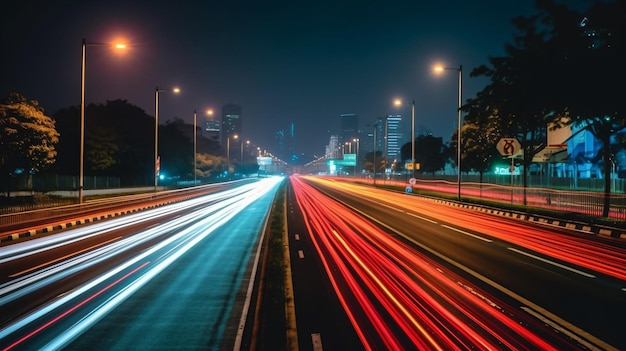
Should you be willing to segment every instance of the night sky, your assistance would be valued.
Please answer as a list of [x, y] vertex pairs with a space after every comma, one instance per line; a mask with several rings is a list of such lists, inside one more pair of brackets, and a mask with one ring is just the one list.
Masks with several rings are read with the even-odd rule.
[[[219, 115], [222, 105], [229, 102], [242, 105], [243, 137], [272, 152], [275, 132], [295, 124], [296, 150], [305, 162], [323, 154], [331, 133], [338, 133], [340, 113], [357, 113], [363, 130], [378, 117], [387, 114], [401, 114], [410, 118], [410, 100], [415, 99], [417, 129], [425, 128], [448, 141], [456, 126], [458, 75], [454, 70], [438, 76], [431, 72], [436, 62], [453, 67], [464, 66], [463, 99], [474, 96], [487, 82], [468, 76], [472, 69], [488, 62], [488, 57], [502, 55], [505, 42], [512, 42], [514, 29], [510, 19], [535, 13], [533, 0], [501, 1], [442, 0], [438, 1], [201, 1], [22, 1], [13, 2], [13, 10], [5, 11], [0, 26], [3, 46], [0, 69], [0, 97], [14, 91], [39, 102], [50, 116], [60, 108], [80, 104], [81, 39], [85, 38], [88, 43], [108, 42], [123, 37], [130, 46], [122, 55], [102, 46], [87, 46], [86, 103], [104, 103], [108, 100], [123, 99], [154, 116], [154, 88], [167, 89], [178, 85], [182, 94], [160, 93], [160, 122], [177, 117], [192, 123], [194, 108], [200, 117], [210, 107]], [[402, 98], [408, 103], [400, 109], [393, 106], [393, 98]]]

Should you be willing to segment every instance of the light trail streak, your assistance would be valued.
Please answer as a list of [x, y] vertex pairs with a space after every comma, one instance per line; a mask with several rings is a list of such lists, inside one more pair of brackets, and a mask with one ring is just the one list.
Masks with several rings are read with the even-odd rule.
[[[135, 265], [156, 255], [156, 260], [149, 265], [141, 263], [140, 268], [146, 268], [142, 274], [122, 287], [103, 303], [95, 307], [71, 327], [58, 335], [47, 346], [55, 350], [70, 342], [99, 320], [201, 241], [236, 215], [271, 190], [282, 181], [282, 178], [268, 178], [259, 182], [240, 187], [238, 191], [220, 195], [218, 201], [213, 202], [207, 207], [151, 228], [145, 231], [60, 263], [55, 268], [29, 275], [29, 279], [36, 281], [20, 280], [1, 287], [0, 294], [5, 294], [0, 301], [1, 305], [24, 294], [34, 292], [57, 280], [71, 275], [80, 270], [105, 260], [146, 240], [152, 240], [155, 235], [165, 234], [164, 239], [146, 250], [141, 252], [123, 263], [65, 294], [50, 303], [15, 321], [0, 330], [0, 340], [40, 320], [45, 316], [68, 304]], [[21, 338], [18, 343], [13, 343], [7, 350], [20, 344], [80, 308], [86, 308], [86, 304], [116, 284], [108, 284], [106, 289], [91, 295], [27, 334], [28, 338]], [[138, 268], [134, 268], [132, 272], [136, 272]]]
[[[421, 349], [458, 350], [474, 348], [488, 350], [512, 349], [523, 350], [557, 350], [566, 345], [571, 348], [581, 347], [552, 332], [531, 316], [522, 312], [516, 313], [517, 309], [470, 285], [459, 276], [441, 266], [421, 252], [384, 232], [379, 228], [336, 202], [327, 198], [297, 177], [291, 177], [293, 187], [312, 239], [339, 298], [366, 350], [381, 347], [388, 349], [405, 349], [412, 346]], [[537, 329], [552, 336], [548, 342], [536, 333]]]
[[[175, 203], [172, 207], [166, 206], [157, 210], [112, 220], [102, 225], [97, 225], [74, 229], [61, 234], [17, 244], [13, 246], [8, 246], [6, 251], [13, 253], [13, 255], [6, 254], [4, 259], [0, 263], [6, 262], [61, 246], [90, 237], [96, 236], [123, 226], [135, 224], [147, 219], [205, 202], [210, 204], [205, 208], [196, 212], [185, 215], [169, 222], [148, 229], [127, 238], [60, 263], [44, 270], [0, 285], [0, 305], [5, 304], [20, 297], [37, 290], [54, 281], [74, 274], [79, 270], [84, 270], [98, 263], [132, 249], [165, 233], [184, 227], [201, 217], [210, 215], [228, 204], [235, 203], [245, 198], [254, 188], [253, 183], [239, 188], [197, 199], [184, 203]], [[7, 296], [10, 292], [20, 290], [17, 294]], [[29, 252], [28, 248], [33, 248], [33, 252]]]
[[21, 271], [8, 276], [11, 278], [14, 278], [41, 268], [66, 259], [91, 250], [98, 247], [103, 246], [112, 242], [120, 239], [122, 237], [117, 237], [110, 240], [103, 242], [97, 244], [75, 252], [55, 259], [41, 264]]
[[529, 227], [525, 221], [515, 221], [451, 206], [442, 206], [434, 200], [376, 189], [346, 182], [339, 182], [316, 178], [307, 178], [313, 181], [323, 184], [331, 184], [336, 189], [349, 192], [354, 196], [370, 202], [374, 201], [398, 208], [402, 208], [408, 213], [416, 213], [449, 225], [453, 225], [472, 230], [490, 237], [499, 239], [570, 264], [610, 276], [622, 280], [626, 280], [626, 249], [584, 239], [579, 237], [566, 235], [558, 235], [550, 229], [537, 227]]
[[149, 264], [149, 262], [147, 262], [133, 270], [95, 293], [84, 300], [65, 311], [56, 317], [50, 320], [41, 326], [34, 330], [30, 332], [26, 335], [20, 339], [6, 347], [1, 350], [7, 351], [21, 344], [27, 340], [60, 320], [78, 309], [92, 300], [99, 296], [141, 269], [142, 268]]
[[0, 248], [0, 264], [13, 260], [36, 254], [104, 233], [108, 231], [116, 230], [150, 220], [154, 218], [162, 215], [185, 210], [190, 207], [202, 204], [212, 204], [236, 196], [242, 196], [245, 192], [253, 190], [255, 182], [245, 186], [199, 197], [144, 211], [106, 221], [93, 224], [83, 228], [76, 228], [60, 234], [38, 238], [37, 240], [32, 240], [18, 243], [6, 246]]

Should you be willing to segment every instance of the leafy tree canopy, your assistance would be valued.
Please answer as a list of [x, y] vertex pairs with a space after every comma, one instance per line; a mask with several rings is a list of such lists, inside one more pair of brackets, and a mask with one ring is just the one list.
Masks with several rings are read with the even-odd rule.
[[0, 105], [0, 169], [4, 175], [10, 172], [40, 172], [54, 164], [56, 155], [55, 145], [59, 140], [59, 134], [55, 128], [55, 121], [50, 117], [44, 114], [44, 108], [35, 100], [28, 100], [23, 96], [17, 93], [11, 93]]

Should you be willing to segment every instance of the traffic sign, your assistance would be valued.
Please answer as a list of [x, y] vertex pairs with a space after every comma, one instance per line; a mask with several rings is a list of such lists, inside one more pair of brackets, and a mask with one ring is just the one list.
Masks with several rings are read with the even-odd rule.
[[495, 147], [502, 156], [513, 156], [517, 154], [521, 149], [521, 145], [516, 138], [501, 138]]

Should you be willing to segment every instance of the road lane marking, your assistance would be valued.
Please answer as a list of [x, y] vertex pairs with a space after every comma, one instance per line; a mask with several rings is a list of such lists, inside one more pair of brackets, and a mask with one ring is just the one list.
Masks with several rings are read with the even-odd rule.
[[521, 306], [520, 308], [531, 315], [560, 332], [575, 340], [589, 349], [595, 351], [601, 351], [601, 349], [593, 345], [583, 338], [571, 332], [567, 329], [563, 327], [549, 319], [545, 317], [539, 313], [525, 306]]
[[494, 241], [493, 240], [476, 235], [459, 229], [447, 225], [443, 225], [441, 226], [454, 231], [455, 231], [468, 236], [490, 243]]
[[559, 263], [554, 261], [549, 260], [517, 249], [516, 248], [508, 247], [508, 249], [515, 252], [526, 256], [535, 259], [555, 266], [590, 278], [595, 278], [596, 276], [579, 270]]
[[300, 240], [300, 238], [299, 234], [295, 234], [295, 240], [298, 241]]
[[438, 223], [438, 222], [422, 216], [414, 214], [410, 212], [407, 212], [405, 213], [411, 216], [434, 224]]
[[52, 264], [70, 257], [78, 255], [85, 252], [104, 245], [117, 240], [121, 238], [120, 236], [110, 240], [97, 244], [76, 252], [55, 259], [41, 264], [27, 269], [13, 274], [8, 277], [13, 278], [25, 274], [45, 266]]
[[303, 250], [298, 250], [298, 255], [300, 259], [303, 259], [304, 258], [304, 254]]
[[323, 349], [321, 337], [320, 333], [315, 333], [311, 334], [313, 349], [315, 351], [323, 351]]

